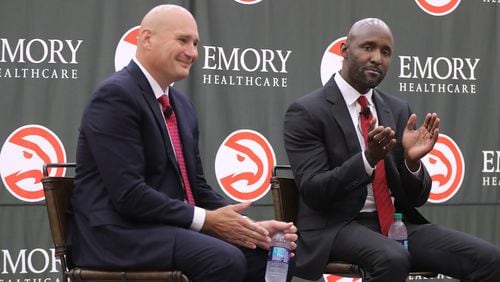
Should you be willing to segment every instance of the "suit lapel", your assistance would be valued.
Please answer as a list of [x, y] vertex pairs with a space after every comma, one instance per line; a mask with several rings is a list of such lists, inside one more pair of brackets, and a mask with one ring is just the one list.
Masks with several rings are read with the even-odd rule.
[[332, 76], [329, 82], [325, 85], [326, 97], [327, 101], [332, 105], [330, 110], [333, 117], [343, 132], [344, 140], [348, 148], [350, 156], [359, 152], [361, 147], [358, 140], [356, 129], [353, 124], [351, 118], [350, 114], [342, 95]]
[[379, 120], [379, 124], [384, 126], [386, 127], [390, 127], [394, 130], [396, 130], [396, 124], [393, 117], [392, 112], [389, 107], [385, 102], [384, 99], [379, 92], [375, 89], [373, 91], [373, 101], [377, 110], [377, 115]]
[[141, 93], [149, 109], [152, 113], [154, 117], [156, 123], [160, 131], [164, 141], [164, 145], [166, 149], [168, 158], [172, 162], [179, 173], [180, 173], [177, 163], [175, 155], [170, 138], [167, 131], [164, 117], [159, 107], [158, 102], [150, 85], [145, 76], [135, 62], [131, 61], [127, 67], [126, 67], [130, 74], [136, 79], [138, 86], [141, 90]]

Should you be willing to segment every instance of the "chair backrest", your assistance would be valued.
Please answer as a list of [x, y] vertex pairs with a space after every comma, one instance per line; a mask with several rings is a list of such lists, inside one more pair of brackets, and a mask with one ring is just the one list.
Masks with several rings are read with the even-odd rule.
[[164, 271], [143, 271], [139, 270], [135, 271], [122, 270], [108, 271], [104, 270], [73, 267], [72, 263], [68, 261], [67, 256], [68, 248], [66, 244], [66, 239], [68, 228], [68, 215], [71, 214], [71, 198], [73, 190], [73, 177], [69, 177], [49, 176], [48, 168], [55, 167], [73, 168], [77, 165], [73, 163], [54, 163], [44, 165], [42, 182], [44, 190], [50, 228], [55, 249], [55, 254], [61, 261], [63, 281], [144, 281], [174, 281], [185, 282], [189, 281], [188, 277], [178, 270]]
[[55, 254], [60, 260], [63, 268], [62, 270], [64, 273], [67, 269], [66, 252], [67, 252], [66, 239], [68, 225], [67, 216], [71, 209], [71, 197], [73, 190], [73, 177], [49, 176], [48, 170], [52, 167], [64, 167], [66, 168], [75, 167], [75, 163], [62, 163], [60, 164], [45, 164], [43, 168], [44, 177], [42, 179], [42, 183], [45, 195], [45, 199], [49, 222], [50, 228], [55, 249]]
[[73, 188], [73, 179], [69, 177], [44, 177], [42, 181], [44, 188], [45, 197], [49, 221], [52, 236], [56, 250], [56, 255], [60, 256], [65, 253], [66, 249], [65, 244], [65, 240], [67, 232], [67, 214], [71, 207], [70, 200]]
[[297, 186], [293, 177], [291, 174], [291, 169], [290, 165], [276, 165], [273, 170], [271, 181], [271, 188], [274, 207], [275, 217], [276, 220], [290, 222], [296, 222], [298, 210], [299, 195]]

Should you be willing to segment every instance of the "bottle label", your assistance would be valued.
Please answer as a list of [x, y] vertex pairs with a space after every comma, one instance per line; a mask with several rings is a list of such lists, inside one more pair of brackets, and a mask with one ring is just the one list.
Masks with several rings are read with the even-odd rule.
[[273, 261], [287, 263], [288, 265], [290, 254], [290, 250], [286, 248], [282, 247], [274, 246], [276, 247], [271, 247], [268, 257], [268, 261]]
[[406, 249], [408, 249], [408, 240], [395, 240], [402, 244], [405, 248]]

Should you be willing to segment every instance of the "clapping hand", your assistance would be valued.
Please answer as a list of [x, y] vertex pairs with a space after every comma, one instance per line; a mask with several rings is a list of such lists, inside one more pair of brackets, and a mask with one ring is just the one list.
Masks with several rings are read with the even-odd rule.
[[373, 168], [380, 160], [385, 158], [389, 152], [393, 149], [396, 144], [395, 134], [394, 130], [389, 127], [378, 126], [376, 127], [377, 120], [374, 116], [370, 121], [368, 126], [367, 147], [365, 153], [367, 160]]
[[428, 113], [423, 123], [419, 128], [415, 129], [414, 130], [417, 118], [415, 114], [413, 114], [409, 117], [407, 125], [404, 131], [402, 144], [405, 152], [405, 159], [409, 168], [413, 171], [417, 169], [419, 164], [420, 159], [433, 149], [439, 135], [439, 126], [440, 120], [436, 113]]

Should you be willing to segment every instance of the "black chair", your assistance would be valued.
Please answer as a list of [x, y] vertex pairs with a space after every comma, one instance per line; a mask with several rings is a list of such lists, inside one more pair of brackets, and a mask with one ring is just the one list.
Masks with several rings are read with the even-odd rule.
[[[299, 198], [298, 189], [292, 174], [290, 165], [276, 165], [273, 170], [271, 181], [271, 190], [272, 194], [275, 217], [276, 220], [288, 222], [296, 222], [297, 218]], [[338, 261], [334, 261], [327, 264], [324, 273], [343, 277], [360, 278], [366, 279], [365, 271], [362, 268], [355, 264]], [[409, 276], [417, 277], [419, 276], [429, 278], [438, 276], [437, 274], [432, 272], [411, 272]], [[282, 176], [278, 176], [278, 172], [279, 170]]]
[[82, 268], [72, 265], [67, 256], [68, 248], [66, 244], [67, 228], [68, 224], [67, 220], [67, 216], [71, 211], [71, 203], [70, 201], [73, 190], [73, 177], [69, 177], [49, 176], [48, 169], [54, 167], [75, 168], [75, 163], [55, 163], [44, 165], [42, 182], [43, 186], [51, 233], [55, 249], [55, 255], [60, 259], [62, 268], [62, 281], [143, 281], [165, 281], [188, 282], [189, 280], [182, 272], [174, 270], [170, 271], [151, 271], [107, 270]]

